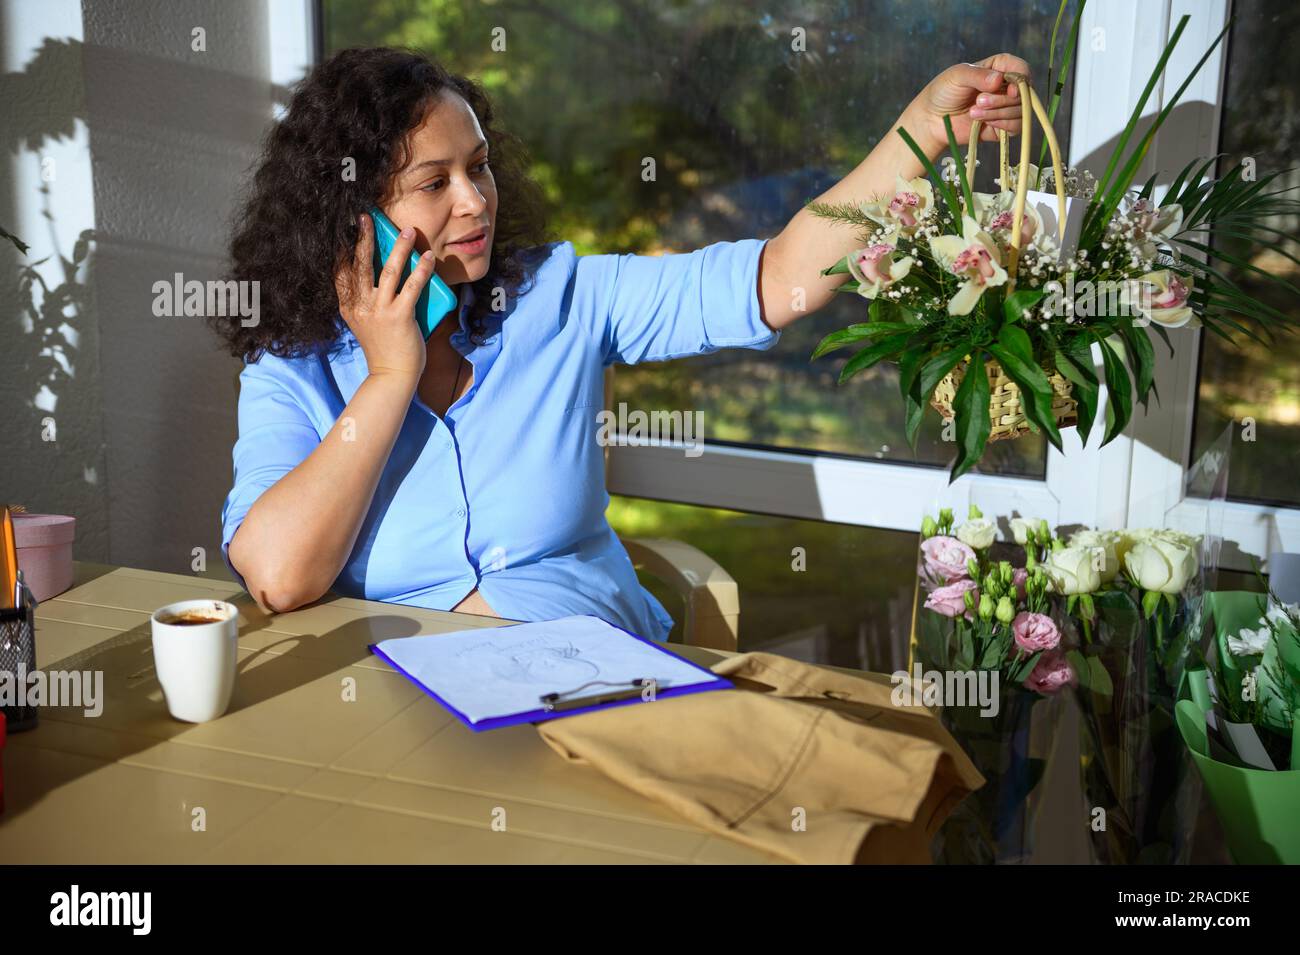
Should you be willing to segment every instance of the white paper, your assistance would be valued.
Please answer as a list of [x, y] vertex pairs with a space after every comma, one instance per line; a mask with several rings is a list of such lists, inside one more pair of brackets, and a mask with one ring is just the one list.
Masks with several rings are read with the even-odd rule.
[[635, 679], [655, 679], [660, 690], [716, 681], [716, 676], [644, 642], [594, 616], [582, 615], [517, 625], [390, 639], [376, 645], [387, 658], [472, 722], [535, 711], [543, 707], [539, 697], [550, 692], [566, 693], [592, 681], [602, 682], [566, 696], [564, 700], [636, 689], [628, 684]]

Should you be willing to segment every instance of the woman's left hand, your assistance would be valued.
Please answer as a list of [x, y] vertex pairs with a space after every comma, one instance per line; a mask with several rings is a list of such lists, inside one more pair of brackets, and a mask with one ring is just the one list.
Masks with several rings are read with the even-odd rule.
[[943, 120], [945, 115], [950, 116], [956, 140], [963, 149], [968, 140], [972, 121], [982, 121], [981, 141], [991, 142], [997, 139], [996, 129], [1004, 129], [1017, 136], [1020, 132], [1022, 106], [1017, 87], [1004, 79], [1005, 72], [1018, 72], [1028, 76], [1029, 68], [1025, 59], [1001, 52], [972, 64], [954, 65], [935, 77], [910, 104], [900, 122], [932, 158], [947, 148], [947, 136]]

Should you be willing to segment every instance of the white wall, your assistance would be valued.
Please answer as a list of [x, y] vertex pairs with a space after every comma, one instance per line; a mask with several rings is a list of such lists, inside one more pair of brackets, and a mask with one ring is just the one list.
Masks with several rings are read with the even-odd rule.
[[[152, 284], [181, 272], [186, 279], [215, 279], [224, 268], [225, 245], [236, 196], [272, 115], [274, 82], [290, 82], [306, 61], [304, 3], [277, 3], [273, 13], [259, 0], [57, 0], [4, 0], [3, 52], [6, 84], [32, 87], [26, 100], [0, 108], [23, 117], [42, 115], [53, 128], [72, 115], [71, 136], [35, 149], [21, 144], [11, 159], [13, 189], [0, 191], [0, 222], [33, 244], [32, 258], [40, 258], [55, 242], [66, 257], [79, 230], [93, 225], [97, 236], [85, 275], [87, 302], [71, 319], [79, 338], [73, 378], [60, 384], [57, 442], [40, 442], [40, 412], [28, 398], [34, 384], [21, 366], [36, 349], [35, 336], [15, 334], [12, 275], [18, 256], [0, 251], [0, 321], [5, 329], [0, 388], [8, 431], [18, 429], [26, 452], [17, 460], [0, 459], [0, 497], [79, 517], [78, 558], [189, 573], [194, 547], [205, 548], [209, 568], [219, 568], [219, 509], [230, 483], [239, 362], [221, 353], [202, 319], [154, 317]], [[67, 154], [52, 189], [53, 231], [40, 217], [40, 156], [55, 149]], [[58, 69], [33, 76], [41, 59], [32, 55], [46, 37], [57, 38]], [[273, 44], [269, 25], [274, 18], [278, 30], [302, 30]], [[195, 50], [194, 28], [203, 28], [203, 50]]]

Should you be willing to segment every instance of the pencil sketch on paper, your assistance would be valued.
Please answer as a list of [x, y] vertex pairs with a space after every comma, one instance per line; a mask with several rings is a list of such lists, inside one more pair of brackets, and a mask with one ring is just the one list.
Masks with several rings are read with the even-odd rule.
[[488, 657], [489, 667], [494, 676], [507, 682], [526, 685], [579, 685], [599, 678], [601, 668], [582, 656], [581, 651], [570, 643], [504, 650]]

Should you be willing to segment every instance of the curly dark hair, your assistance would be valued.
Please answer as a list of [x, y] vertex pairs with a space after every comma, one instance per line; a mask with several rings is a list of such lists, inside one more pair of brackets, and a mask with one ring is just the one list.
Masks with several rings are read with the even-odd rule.
[[[265, 351], [280, 357], [301, 357], [336, 342], [340, 333], [335, 273], [352, 255], [359, 236], [358, 217], [382, 200], [393, 176], [409, 162], [408, 134], [419, 125], [432, 102], [445, 90], [460, 94], [474, 110], [489, 146], [499, 200], [489, 272], [474, 284], [475, 301], [466, 320], [476, 341], [483, 335], [494, 287], [503, 287], [509, 298], [521, 293], [535, 265], [529, 251], [550, 241], [543, 191], [527, 173], [528, 155], [518, 138], [494, 125], [494, 109], [485, 91], [474, 81], [452, 73], [415, 51], [389, 48], [350, 48], [337, 53], [319, 65], [295, 87], [286, 115], [271, 128], [234, 225], [230, 246], [231, 280], [260, 282], [260, 322], [252, 327], [214, 316], [209, 322], [234, 356], [255, 362]], [[346, 181], [341, 172], [345, 156], [355, 160], [355, 181]]]

